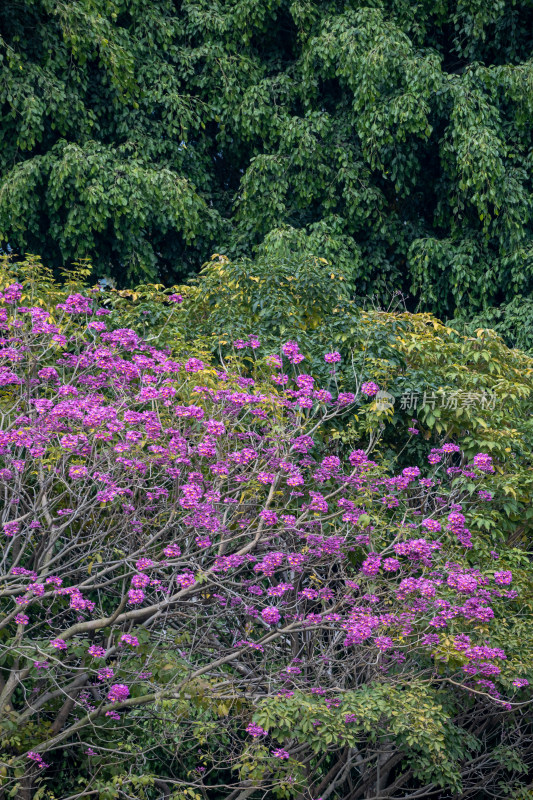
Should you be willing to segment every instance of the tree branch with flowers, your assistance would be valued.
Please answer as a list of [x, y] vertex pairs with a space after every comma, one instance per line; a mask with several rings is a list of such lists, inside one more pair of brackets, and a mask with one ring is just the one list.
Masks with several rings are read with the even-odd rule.
[[[492, 457], [479, 452], [470, 463], [457, 443], [445, 442], [431, 451], [426, 469], [374, 460], [373, 443], [345, 454], [328, 435], [328, 423], [372, 401], [380, 386], [360, 379], [356, 393], [341, 392], [334, 382], [322, 387], [305, 370], [305, 357], [294, 340], [265, 355], [256, 335], [238, 344], [249, 360], [230, 360], [222, 371], [193, 355], [181, 360], [143, 340], [133, 329], [116, 327], [96, 295], [71, 294], [54, 311], [21, 303], [23, 287], [15, 282], [2, 292], [0, 365], [2, 527], [0, 652], [1, 790], [7, 798], [52, 797], [64, 757], [82, 766], [83, 788], [70, 785], [71, 796], [126, 797], [134, 789], [156, 798], [163, 782], [168, 796], [242, 800], [247, 797], [391, 797], [430, 796], [441, 788], [464, 792], [476, 783], [482, 752], [486, 785], [497, 786], [503, 765], [483, 743], [498, 737], [501, 753], [520, 743], [527, 758], [532, 754], [525, 714], [529, 702], [524, 666], [501, 646], [495, 621], [505, 607], [520, 615], [514, 572], [488, 552], [468, 523], [491, 499]], [[120, 754], [129, 769], [109, 774], [109, 753]], [[340, 352], [323, 355], [333, 374]]]

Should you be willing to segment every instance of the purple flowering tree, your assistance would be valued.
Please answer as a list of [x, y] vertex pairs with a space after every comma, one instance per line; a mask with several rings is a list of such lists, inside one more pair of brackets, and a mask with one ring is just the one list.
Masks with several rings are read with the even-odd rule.
[[[54, 789], [64, 752], [83, 765], [86, 793], [98, 794], [107, 752], [130, 759], [136, 776], [144, 774], [142, 747], [120, 750], [115, 737], [126, 742], [153, 723], [162, 739], [169, 730], [185, 753], [209, 713], [225, 750], [187, 770], [169, 761], [163, 771], [146, 776], [148, 789], [178, 798], [187, 787], [206, 798], [289, 797], [395, 797], [402, 786], [442, 786], [457, 791], [478, 773], [461, 771], [459, 739], [475, 752], [482, 718], [499, 727], [501, 749], [524, 736], [520, 721], [527, 684], [524, 668], [502, 648], [494, 622], [499, 607], [519, 602], [512, 571], [476, 546], [468, 523], [489, 500], [493, 460], [482, 452], [468, 464], [458, 445], [446, 442], [432, 451], [427, 468], [384, 466], [365, 445], [346, 454], [327, 441], [325, 423], [350, 412], [353, 401], [370, 402], [380, 387], [371, 381], [361, 388], [362, 396], [347, 396], [316, 385], [296, 342], [286, 342], [279, 353], [263, 354], [256, 336], [241, 343], [253, 361], [253, 378], [238, 369], [239, 361], [219, 372], [194, 356], [181, 360], [142, 341], [133, 330], [108, 326], [106, 311], [82, 294], [73, 294], [57, 307], [58, 323], [43, 308], [21, 305], [21, 286], [14, 284], [3, 292], [0, 314], [1, 489], [0, 714], [3, 721], [1, 789], [23, 799]], [[461, 711], [443, 707], [442, 691], [472, 708], [473, 729], [460, 722]], [[486, 775], [496, 782], [502, 769], [496, 758]], [[514, 720], [510, 728], [500, 722], [506, 716]]]

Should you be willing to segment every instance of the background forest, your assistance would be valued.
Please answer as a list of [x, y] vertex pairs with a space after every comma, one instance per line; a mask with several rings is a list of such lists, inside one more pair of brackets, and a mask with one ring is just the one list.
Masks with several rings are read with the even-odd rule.
[[533, 372], [533, 3], [529, 0], [402, 1], [222, 0], [3, 0], [0, 14], [0, 800], [532, 800], [533, 740], [532, 694]]
[[98, 276], [111, 276], [124, 285], [158, 278], [167, 285], [193, 273], [216, 251], [233, 259], [259, 252], [313, 255], [332, 260], [358, 295], [386, 297], [396, 289], [408, 294], [410, 304], [444, 317], [481, 312], [510, 303], [509, 315], [531, 329], [531, 296], [533, 275], [531, 178], [533, 6], [529, 0], [383, 1], [373, 3], [296, 0], [193, 0], [189, 2], [114, 0], [5, 0], [0, 7], [0, 238], [17, 252], [37, 252], [53, 267], [90, 255]]

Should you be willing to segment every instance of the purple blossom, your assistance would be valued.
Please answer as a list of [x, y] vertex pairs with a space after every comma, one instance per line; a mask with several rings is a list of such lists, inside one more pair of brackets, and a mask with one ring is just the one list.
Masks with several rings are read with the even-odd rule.
[[28, 751], [27, 755], [26, 753], [27, 758], [33, 761], [41, 768], [45, 768], [49, 766], [49, 764], [45, 763], [41, 755], [34, 751]]
[[360, 392], [369, 397], [376, 395], [379, 390], [379, 386], [375, 382], [369, 381], [362, 383]]
[[97, 675], [98, 680], [103, 682], [110, 679], [114, 677], [114, 669], [107, 667], [103, 667], [98, 670]]
[[269, 625], [274, 625], [278, 623], [281, 617], [279, 610], [276, 607], [272, 606], [266, 608], [262, 610], [261, 615], [262, 619]]
[[124, 684], [115, 684], [110, 687], [107, 697], [111, 702], [121, 702], [129, 697], [130, 693], [128, 686]]
[[282, 352], [288, 359], [292, 364], [297, 364], [304, 360], [304, 356], [299, 352], [299, 347], [297, 343], [293, 341], [289, 341], [282, 345]]
[[252, 722], [246, 727], [246, 732], [254, 738], [256, 738], [268, 735], [268, 732], [258, 725]]
[[137, 647], [139, 645], [139, 641], [138, 638], [130, 634], [123, 634], [120, 638], [120, 642], [124, 644], [128, 644], [133, 647]]
[[490, 473], [494, 473], [494, 467], [492, 463], [492, 457], [487, 454], [483, 453], [479, 453], [474, 456], [473, 462], [474, 466], [478, 468], [481, 471]]
[[145, 592], [141, 589], [135, 589], [133, 588], [128, 591], [128, 605], [139, 605], [143, 603], [145, 596]]
[[20, 523], [17, 521], [13, 521], [11, 522], [7, 522], [3, 524], [3, 530], [4, 534], [8, 537], [12, 537], [18, 533], [20, 529]]
[[176, 581], [180, 586], [183, 589], [189, 588], [195, 584], [195, 579], [194, 575], [190, 572], [184, 572], [176, 576]]
[[512, 572], [503, 570], [498, 572], [494, 573], [494, 579], [497, 584], [501, 586], [507, 585], [511, 584], [513, 577]]
[[420, 526], [433, 533], [437, 533], [441, 531], [441, 524], [436, 519], [427, 518], [423, 520]]

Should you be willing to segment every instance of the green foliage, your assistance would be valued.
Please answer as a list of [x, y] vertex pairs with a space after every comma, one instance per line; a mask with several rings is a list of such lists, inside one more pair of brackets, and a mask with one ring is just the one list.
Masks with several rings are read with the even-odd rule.
[[246, 259], [231, 262], [223, 256], [215, 256], [202, 270], [195, 284], [189, 316], [200, 332], [204, 332], [216, 337], [245, 337], [251, 332], [256, 332], [278, 343], [281, 339], [304, 334], [311, 334], [325, 325], [334, 326], [342, 310], [354, 312], [353, 306], [349, 301], [349, 276], [329, 266], [326, 259], [310, 256], [306, 258], [273, 256], [268, 251], [253, 261]]
[[[202, 128], [201, 99], [184, 94], [175, 65], [180, 25], [169, 3], [135, 3], [82, 1], [70, 3], [46, 1], [3, 4], [0, 14], [0, 66], [3, 74], [0, 97], [3, 112], [0, 135], [2, 141], [0, 207], [0, 237], [17, 249], [38, 249], [54, 265], [64, 265], [75, 259], [92, 255], [99, 275], [152, 277], [165, 272], [165, 265], [195, 257], [194, 243], [213, 236], [218, 220], [194, 182], [205, 180], [205, 170], [183, 166], [191, 160], [186, 150], [191, 129]], [[203, 157], [197, 151], [192, 162]]]
[[240, 260], [266, 248], [286, 259], [288, 250], [302, 258], [325, 257], [359, 295], [413, 292], [422, 308], [442, 316], [511, 302], [517, 294], [527, 297], [533, 285], [531, 194], [533, 8], [527, 0], [415, 4], [399, 0], [379, 0], [366, 5], [345, 0], [216, 0], [155, 0], [148, 4], [133, 0], [6, 0], [0, 10], [0, 239], [19, 252], [37, 250], [55, 267], [90, 255], [97, 273], [125, 280], [172, 282], [192, 272], [215, 250]]
[[497, 332], [505, 341], [509, 347], [515, 347], [525, 351], [533, 352], [533, 298], [517, 295], [511, 302], [498, 307], [492, 307], [474, 316], [462, 313], [449, 323], [459, 330], [472, 334], [478, 328], [489, 328]]
[[[281, 743], [290, 737], [309, 742], [315, 753], [320, 753], [333, 746], [346, 746], [359, 749], [379, 747], [380, 743], [388, 742], [392, 751], [393, 744], [402, 751], [405, 762], [418, 778], [461, 791], [460, 760], [468, 753], [471, 757], [479, 749], [480, 743], [474, 736], [454, 725], [450, 709], [443, 709], [442, 696], [424, 684], [410, 684], [408, 688], [382, 685], [376, 682], [359, 690], [344, 692], [341, 705], [328, 707], [321, 698], [296, 692], [288, 698], [265, 699], [253, 719]], [[346, 715], [356, 717], [350, 722], [346, 722]]]

